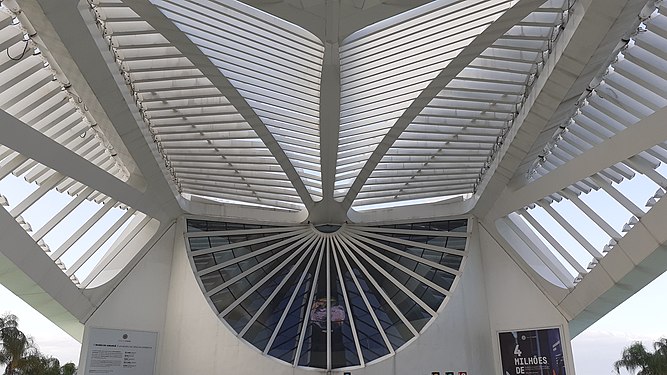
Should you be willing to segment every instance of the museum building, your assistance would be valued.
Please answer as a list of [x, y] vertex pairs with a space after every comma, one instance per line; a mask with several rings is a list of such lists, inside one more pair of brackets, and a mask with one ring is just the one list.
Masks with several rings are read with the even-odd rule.
[[571, 339], [667, 270], [667, 200], [663, 202], [667, 187], [667, 6], [658, 0], [72, 0], [0, 0], [0, 283], [82, 343], [80, 374], [142, 375], [227, 374], [574, 375]]

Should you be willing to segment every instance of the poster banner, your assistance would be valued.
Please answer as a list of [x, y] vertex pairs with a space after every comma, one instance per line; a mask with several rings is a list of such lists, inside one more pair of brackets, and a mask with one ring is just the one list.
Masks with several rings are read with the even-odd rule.
[[499, 337], [500, 349], [503, 375], [566, 375], [564, 356], [560, 332], [559, 328], [548, 328], [532, 330], [500, 332]]
[[85, 375], [154, 375], [157, 339], [157, 332], [151, 332], [95, 328], [91, 328], [89, 335]]

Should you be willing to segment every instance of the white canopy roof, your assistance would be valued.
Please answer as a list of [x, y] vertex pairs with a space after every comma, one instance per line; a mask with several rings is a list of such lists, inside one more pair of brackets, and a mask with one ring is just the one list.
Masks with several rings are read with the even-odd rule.
[[[643, 218], [658, 214], [667, 184], [667, 136], [663, 121], [667, 104], [667, 8], [658, 1], [622, 0], [498, 0], [378, 1], [92, 0], [88, 4], [60, 6], [47, 0], [3, 1], [0, 10], [0, 184], [20, 179], [30, 186], [22, 196], [0, 196], [8, 214], [78, 287], [102, 285], [129, 264], [140, 248], [182, 213], [272, 224], [377, 224], [475, 215], [493, 235], [510, 243], [519, 262], [559, 288], [574, 291]], [[54, 245], [46, 241], [59, 225], [89, 202], [91, 215]], [[32, 208], [51, 200], [54, 192], [67, 192], [66, 200], [38, 223], [27, 219]], [[592, 223], [606, 243], [592, 243], [573, 222], [580, 219]], [[587, 199], [596, 194], [604, 197], [619, 213], [605, 217]], [[567, 205], [578, 209], [576, 219], [568, 216]], [[83, 245], [92, 232], [98, 239]]]

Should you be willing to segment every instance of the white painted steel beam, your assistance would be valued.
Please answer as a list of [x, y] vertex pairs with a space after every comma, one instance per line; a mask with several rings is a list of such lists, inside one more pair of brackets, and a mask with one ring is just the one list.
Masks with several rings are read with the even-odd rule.
[[245, 0], [241, 0], [242, 2], [262, 10], [304, 28], [322, 40], [327, 40], [328, 7], [335, 5], [341, 7], [340, 13], [347, 15], [337, 21], [337, 32], [335, 36], [339, 42], [357, 31], [363, 29], [383, 20], [393, 17], [405, 18], [403, 14], [428, 2], [424, 0], [405, 0], [393, 1], [387, 4], [379, 2], [367, 2], [362, 4], [354, 2], [342, 2], [335, 0], [326, 0], [324, 6], [319, 6], [318, 2], [302, 2], [298, 3], [289, 1]]
[[[94, 35], [96, 28], [88, 10], [88, 4], [69, 3], [59, 4], [49, 1], [29, 0], [21, 3], [21, 7], [33, 24], [51, 53], [59, 63], [70, 82], [84, 101], [88, 109], [115, 146], [131, 175], [129, 182], [140, 191], [144, 190], [154, 203], [148, 203], [148, 199], [138, 199], [138, 204], [127, 203], [139, 210], [155, 218], [173, 217], [182, 212], [148, 144], [144, 135], [137, 125], [140, 118], [136, 111], [132, 111], [128, 101], [123, 96], [124, 83], [117, 82], [109, 68], [113, 62], [112, 57], [101, 53], [108, 50]], [[143, 208], [146, 204], [155, 204], [153, 209]]]
[[510, 212], [526, 206], [544, 197], [557, 192], [602, 170], [630, 158], [643, 151], [651, 148], [667, 139], [667, 130], [664, 126], [664, 122], [667, 117], [667, 106], [635, 124], [630, 128], [626, 129], [597, 145], [576, 158], [545, 175], [524, 186], [512, 191], [506, 191], [496, 205], [497, 213], [505, 215]]
[[294, 186], [306, 208], [311, 208], [314, 202], [294, 166], [267, 127], [248, 103], [247, 99], [242, 96], [232, 84], [200, 49], [161, 12], [147, 0], [127, 2], [130, 8], [145, 20], [150, 23], [152, 27], [179, 49], [182, 54], [187, 55], [189, 59], [213, 84], [229, 101], [250, 125], [273, 155]]
[[0, 131], [3, 135], [1, 142], [6, 146], [20, 153], [23, 157], [27, 157], [44, 165], [88, 186], [153, 217], [160, 218], [164, 217], [166, 208], [162, 206], [148, 195], [123, 182], [56, 142], [18, 120], [0, 109]]
[[83, 326], [79, 321], [87, 314], [94, 310], [95, 306], [71, 281], [15, 220], [6, 210], [0, 208], [0, 236], [3, 240], [0, 244], [0, 283], [72, 336], [80, 340], [83, 335]]
[[596, 259], [601, 259], [603, 256], [586, 238], [585, 236], [581, 234], [578, 230], [573, 227], [572, 224], [561, 215], [548, 203], [543, 201], [539, 201], [538, 204], [561, 226], [587, 251]]
[[[554, 52], [545, 63], [545, 69], [536, 81], [535, 86], [518, 115], [516, 125], [512, 127], [485, 177], [478, 188], [479, 200], [474, 211], [481, 216], [485, 216], [496, 202], [498, 208], [507, 202], [498, 198], [509, 184], [516, 190], [526, 176], [516, 171], [521, 168], [525, 158], [530, 158], [531, 149], [541, 135], [552, 132], [553, 127], [545, 130], [545, 124], [565, 118], [577, 99], [567, 99], [580, 96], [597, 72], [601, 71], [611, 60], [610, 55], [632, 25], [643, 6], [639, 1], [612, 1], [586, 0], [575, 2], [572, 14], [572, 27], [566, 28], [561, 37], [553, 47]], [[579, 180], [566, 178], [570, 181], [554, 191], [559, 190]], [[512, 212], [526, 204], [516, 206], [504, 213]], [[608, 166], [590, 172], [588, 176]], [[530, 183], [534, 187], [539, 180]], [[531, 203], [544, 196], [525, 203]], [[516, 178], [511, 185], [509, 181]]]
[[577, 335], [603, 316], [667, 270], [667, 237], [664, 229], [664, 218], [667, 213], [667, 199], [660, 201], [626, 234], [598, 264], [557, 307], [571, 320], [570, 327], [573, 335]]
[[541, 1], [521, 0], [501, 16], [478, 36], [459, 55], [455, 57], [443, 71], [424, 89], [392, 127], [368, 159], [368, 161], [361, 170], [343, 200], [343, 206], [349, 208], [367, 180], [384, 155], [408, 126], [443, 88], [483, 51], [515, 24], [541, 5]]

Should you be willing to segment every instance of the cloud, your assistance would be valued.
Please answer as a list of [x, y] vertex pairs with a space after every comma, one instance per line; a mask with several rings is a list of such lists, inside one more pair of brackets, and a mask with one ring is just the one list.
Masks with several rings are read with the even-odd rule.
[[0, 315], [7, 312], [11, 312], [19, 317], [19, 328], [27, 335], [32, 337], [42, 353], [56, 358], [62, 363], [71, 362], [78, 363], [80, 348], [82, 345], [34, 309], [1, 285], [0, 286], [0, 301], [2, 301], [2, 306], [0, 309]]
[[78, 365], [80, 349], [79, 343], [67, 337], [65, 338], [58, 338], [56, 337], [51, 339], [36, 339], [40, 351], [45, 354], [56, 358], [63, 364], [68, 362], [72, 362]]
[[[587, 330], [572, 340], [572, 344], [575, 367], [578, 375], [608, 375], [615, 374], [613, 367], [613, 363], [619, 359], [624, 348], [637, 341], [641, 341], [648, 346], [661, 337], [658, 335], [650, 335], [619, 331], [601, 330]], [[628, 374], [622, 371], [621, 374]]]

